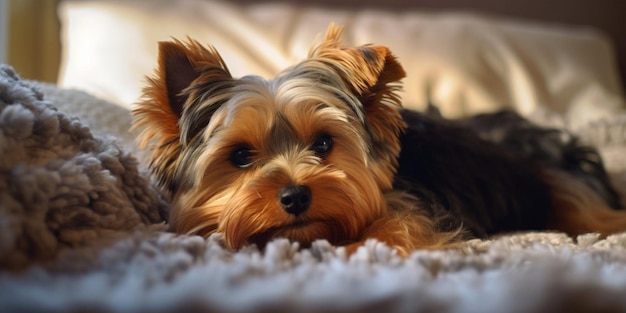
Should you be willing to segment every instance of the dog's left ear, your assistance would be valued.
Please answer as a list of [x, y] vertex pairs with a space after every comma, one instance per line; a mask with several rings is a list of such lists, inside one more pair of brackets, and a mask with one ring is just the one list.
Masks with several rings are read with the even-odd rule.
[[340, 39], [342, 28], [331, 24], [323, 41], [310, 51], [309, 58], [320, 61], [332, 67], [342, 78], [344, 82], [362, 104], [368, 130], [372, 139], [372, 157], [380, 166], [382, 188], [391, 188], [391, 181], [397, 166], [397, 159], [400, 149], [398, 136], [407, 127], [398, 110], [402, 106], [397, 92], [401, 89], [400, 80], [405, 77], [405, 71], [388, 48], [383, 46], [367, 45], [356, 47], [344, 47]]
[[387, 47], [382, 46], [366, 45], [358, 47], [343, 47], [340, 37], [342, 32], [342, 27], [331, 25], [326, 34], [325, 39], [310, 51], [309, 58], [320, 60], [334, 67], [347, 84], [360, 99], [365, 107], [377, 103], [386, 98], [391, 99], [391, 105], [400, 105], [399, 100], [395, 94], [399, 87], [397, 83], [407, 75], [395, 57]]

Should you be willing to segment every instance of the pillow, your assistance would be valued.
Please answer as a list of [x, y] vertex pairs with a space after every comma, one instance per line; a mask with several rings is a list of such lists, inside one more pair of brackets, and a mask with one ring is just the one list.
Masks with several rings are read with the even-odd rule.
[[612, 44], [605, 35], [589, 28], [541, 24], [462, 12], [427, 12], [423, 11], [393, 12], [366, 10], [347, 11], [279, 4], [264, 4], [246, 5], [207, 0], [155, 1], [130, 0], [86, 1], [64, 1], [59, 9], [63, 32], [63, 57], [59, 82], [62, 87], [78, 88], [129, 108], [140, 97], [145, 75], [153, 73], [156, 62], [158, 41], [189, 37], [217, 47], [234, 76], [253, 74], [271, 78], [279, 71], [305, 57], [314, 39], [324, 32], [331, 22], [345, 26], [344, 39], [350, 44], [374, 43], [389, 46], [407, 71], [402, 94], [406, 108], [424, 109], [429, 101], [437, 105], [446, 117], [457, 117], [509, 107], [527, 116], [539, 108], [562, 114], [571, 126], [581, 125], [622, 112], [625, 104]]

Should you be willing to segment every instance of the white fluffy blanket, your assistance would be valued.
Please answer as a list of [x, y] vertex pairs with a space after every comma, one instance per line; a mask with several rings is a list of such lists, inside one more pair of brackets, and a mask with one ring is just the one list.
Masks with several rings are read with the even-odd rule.
[[[325, 241], [318, 241], [309, 249], [299, 250], [297, 245], [281, 239], [271, 242], [263, 252], [251, 247], [235, 252], [224, 250], [219, 233], [207, 239], [167, 233], [160, 217], [167, 213], [167, 201], [152, 185], [136, 157], [141, 158], [128, 132], [130, 117], [127, 111], [83, 93], [22, 80], [7, 65], [0, 68], [0, 312], [320, 312], [583, 312], [587, 311], [626, 312], [626, 234], [615, 235], [603, 240], [592, 234], [572, 239], [560, 233], [526, 233], [510, 235], [487, 241], [471, 240], [459, 251], [416, 251], [407, 259], [402, 259], [381, 243], [370, 241], [353, 256], [347, 259], [343, 248], [332, 246]], [[588, 127], [583, 137], [602, 146], [612, 169], [621, 170], [619, 154], [624, 152], [624, 117], [617, 117], [612, 121]], [[623, 175], [616, 175], [616, 180], [621, 182]]]

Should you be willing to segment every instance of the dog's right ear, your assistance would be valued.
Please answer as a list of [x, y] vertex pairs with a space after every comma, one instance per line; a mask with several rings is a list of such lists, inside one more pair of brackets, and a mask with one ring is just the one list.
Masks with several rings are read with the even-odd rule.
[[[181, 126], [186, 123], [182, 120], [185, 113], [196, 103], [203, 93], [211, 93], [224, 86], [224, 82], [232, 82], [232, 77], [218, 52], [213, 47], [205, 47], [196, 41], [188, 39], [186, 43], [176, 40], [159, 43], [158, 67], [154, 76], [147, 78], [147, 85], [143, 90], [143, 96], [141, 100], [132, 111], [134, 117], [133, 128], [142, 130], [138, 137], [138, 141], [141, 147], [149, 146], [152, 150], [151, 165], [162, 184], [171, 185], [177, 160], [183, 147], [199, 130], [193, 125]], [[188, 114], [195, 115], [194, 111]]]
[[223, 60], [217, 51], [211, 47], [206, 48], [195, 40], [189, 39], [186, 43], [178, 40], [159, 43], [158, 66], [155, 77], [148, 78], [148, 85], [144, 90], [144, 102], [150, 102], [159, 107], [164, 113], [168, 113], [170, 118], [180, 118], [191, 93], [186, 90], [195, 80], [201, 78], [206, 82], [228, 79], [232, 78]]

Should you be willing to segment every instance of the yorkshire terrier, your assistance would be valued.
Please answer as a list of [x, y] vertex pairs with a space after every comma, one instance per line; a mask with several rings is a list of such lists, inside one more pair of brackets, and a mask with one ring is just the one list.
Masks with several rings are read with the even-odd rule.
[[206, 236], [222, 231], [226, 247], [236, 249], [252, 243], [262, 247], [270, 240], [281, 237], [296, 241], [305, 247], [320, 238], [345, 247], [350, 254], [369, 238], [378, 239], [407, 256], [413, 249], [438, 249], [450, 247], [463, 239], [524, 230], [547, 230], [562, 231], [572, 235], [596, 231], [604, 235], [626, 230], [626, 217], [597, 152], [562, 131], [540, 128], [511, 112], [487, 114], [467, 119], [449, 120], [436, 115], [401, 109], [398, 91], [405, 72], [387, 47], [372, 45], [345, 47], [340, 40], [341, 27], [331, 26], [324, 39], [311, 49], [307, 59], [283, 71], [270, 81], [253, 75], [234, 79], [217, 51], [193, 40], [160, 42], [157, 73], [149, 79], [142, 99], [133, 110], [140, 145], [151, 148], [150, 166], [157, 180], [171, 195], [173, 207], [168, 220], [174, 232]]

